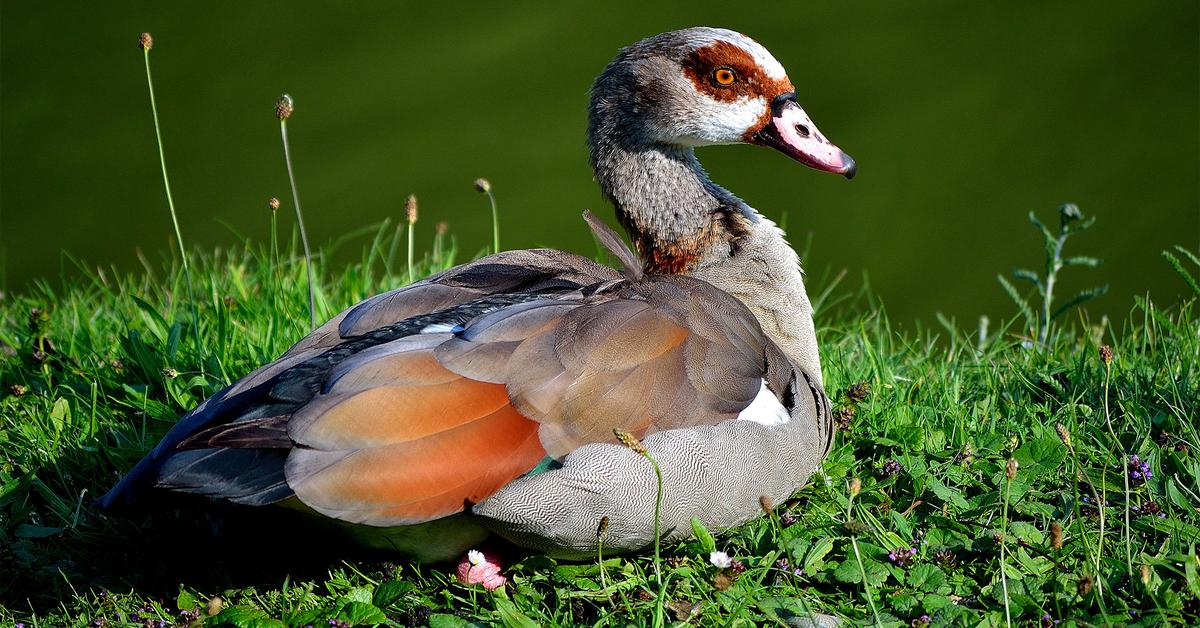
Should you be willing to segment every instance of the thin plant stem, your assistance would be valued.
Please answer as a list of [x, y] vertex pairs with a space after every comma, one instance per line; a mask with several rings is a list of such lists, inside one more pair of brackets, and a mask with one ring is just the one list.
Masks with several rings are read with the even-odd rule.
[[[187, 254], [184, 245], [170, 186], [168, 172], [165, 162], [165, 154], [152, 79], [151, 68], [149, 59], [150, 47], [143, 45], [145, 70], [159, 156], [164, 188], [180, 254], [192, 317], [193, 335], [198, 354], [203, 355], [204, 351], [199, 332], [199, 320], [194, 298], [193, 288]], [[200, 373], [204, 373], [204, 360], [200, 359]]]
[[407, 227], [407, 261], [408, 283], [415, 283], [414, 252], [414, 225], [411, 221]]
[[[1123, 469], [1122, 474], [1124, 485], [1124, 521], [1125, 525], [1124, 536], [1126, 555], [1127, 576], [1133, 578], [1132, 561], [1132, 556], [1129, 473]], [[1127, 456], [1118, 438], [1112, 425], [1109, 402], [1109, 394], [1111, 375], [1111, 361], [1105, 360], [1105, 371], [1104, 396], [1103, 400], [1106, 425], [1115, 447], [1119, 454], [1123, 466]]]
[[[1074, 504], [1073, 511], [1078, 534], [1084, 545], [1086, 557], [1089, 563], [1093, 563], [1093, 556], [1095, 556], [1094, 564], [1099, 565], [1100, 547], [1094, 552], [1084, 527], [1082, 513], [1079, 507], [1080, 495], [1077, 480], [1073, 484]], [[1107, 610], [1103, 598], [1103, 578], [1097, 569], [1095, 579], [1095, 588], [1096, 598], [1103, 614], [1107, 618]], [[1072, 459], [1073, 467], [1076, 478], [1085, 479], [1076, 449], [1068, 442], [1067, 447]], [[1089, 480], [1088, 485], [1091, 490], [1093, 497], [1097, 501], [1096, 506], [1103, 517], [1103, 503]], [[1105, 623], [1109, 625], [1106, 618]]]
[[280, 118], [281, 135], [286, 165], [302, 243], [304, 250], [307, 274], [308, 285], [310, 320], [310, 331], [316, 329], [314, 278], [313, 274], [312, 259], [304, 222], [293, 169], [286, 123], [286, 118]]
[[493, 194], [490, 187], [484, 191], [489, 200], [492, 214], [493, 230], [493, 253], [498, 253], [500, 249], [500, 244], [499, 225], [497, 205]]
[[[857, 542], [857, 534], [852, 531], [850, 539], [863, 584], [865, 594], [874, 619], [874, 626], [881, 627], [882, 625], [867, 578], [865, 568]], [[847, 522], [852, 521], [852, 510], [855, 491], [851, 490], [848, 502], [846, 518]]]
[[613, 432], [619, 442], [637, 454], [646, 458], [652, 465], [656, 478], [656, 491], [653, 530], [654, 536], [654, 563], [656, 579], [658, 586], [660, 599], [663, 594], [663, 582], [661, 572], [660, 533], [661, 519], [661, 510], [663, 491], [663, 478], [660, 466], [655, 459], [649, 452], [645, 445], [630, 433], [620, 428], [614, 428]]
[[475, 190], [480, 193], [485, 194], [488, 198], [492, 212], [493, 232], [493, 248], [492, 253], [499, 253], [499, 227], [498, 212], [496, 202], [491, 190], [491, 184], [486, 178], [477, 178], [474, 183]]
[[647, 452], [642, 453], [651, 463], [655, 472], [657, 485], [656, 490], [654, 522], [654, 561], [656, 580], [661, 592], [663, 585], [661, 571], [660, 542], [661, 507], [663, 492], [663, 476], [659, 465], [655, 459]]
[[603, 538], [598, 539], [597, 552], [597, 558], [601, 581], [601, 590], [607, 590], [606, 577], [606, 573], [603, 558]]
[[1047, 271], [1044, 288], [1041, 324], [1039, 331], [1039, 344], [1045, 345], [1049, 332], [1051, 308], [1057, 272], [1062, 267], [1061, 254], [1068, 234], [1062, 229], [1059, 236], [1055, 241], [1052, 255], [1047, 256]]
[[[272, 206], [271, 214], [270, 266], [271, 270], [268, 274], [271, 284], [271, 311], [272, 317], [276, 316], [279, 311], [278, 302], [278, 295], [281, 289], [277, 272], [278, 268], [278, 247], [277, 224], [277, 210]], [[271, 337], [270, 351], [271, 355], [276, 355], [275, 347], [276, 339], [276, 334], [272, 334]]]
[[607, 590], [606, 571], [603, 558], [603, 545], [608, 533], [609, 521], [609, 517], [603, 516], [600, 521], [597, 530], [597, 561], [601, 580], [602, 590]]
[[1006, 569], [1006, 550], [1008, 515], [1008, 509], [1011, 492], [1012, 478], [1006, 475], [1006, 480], [1003, 498], [1002, 515], [1002, 525], [1000, 543], [1000, 573], [1002, 585], [1003, 599], [1005, 612], [1006, 626], [1012, 627], [1009, 592], [1007, 584]]

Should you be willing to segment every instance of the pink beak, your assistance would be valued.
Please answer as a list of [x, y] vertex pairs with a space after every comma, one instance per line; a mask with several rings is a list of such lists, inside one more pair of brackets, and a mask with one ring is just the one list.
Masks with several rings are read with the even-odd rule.
[[826, 139], [815, 126], [807, 114], [796, 101], [794, 93], [789, 92], [776, 97], [772, 104], [772, 117], [770, 122], [751, 137], [751, 143], [772, 147], [800, 162], [817, 170], [840, 174], [851, 180], [856, 173], [856, 163], [850, 156]]

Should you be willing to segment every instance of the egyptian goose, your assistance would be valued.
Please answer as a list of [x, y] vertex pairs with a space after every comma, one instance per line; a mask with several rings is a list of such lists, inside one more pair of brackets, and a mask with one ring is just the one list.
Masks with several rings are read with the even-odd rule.
[[493, 532], [527, 547], [564, 557], [594, 552], [598, 521], [609, 517], [607, 548], [632, 551], [652, 543], [656, 482], [647, 460], [614, 442], [614, 427], [640, 436], [665, 473], [661, 535], [669, 540], [688, 536], [692, 516], [713, 529], [730, 528], [758, 514], [760, 495], [780, 502], [803, 484], [828, 451], [832, 430], [809, 303], [797, 257], [776, 225], [708, 178], [692, 151], [695, 146], [740, 143], [770, 146], [815, 169], [853, 176], [855, 162], [821, 135], [800, 106], [782, 67], [761, 44], [725, 29], [694, 28], [656, 35], [621, 50], [593, 85], [587, 140], [596, 179], [634, 243], [640, 262], [603, 223], [589, 219], [599, 238], [624, 264], [620, 271], [567, 252], [540, 248], [497, 253], [359, 303], [336, 316], [281, 356], [206, 400], [185, 416], [100, 502], [106, 508], [135, 504], [165, 490], [197, 494], [249, 505], [279, 504], [337, 521], [363, 543], [404, 551], [429, 560], [455, 557]]

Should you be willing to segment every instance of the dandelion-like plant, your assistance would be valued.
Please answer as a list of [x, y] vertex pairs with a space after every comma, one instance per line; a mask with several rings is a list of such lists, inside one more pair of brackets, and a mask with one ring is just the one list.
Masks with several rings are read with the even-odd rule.
[[661, 505], [663, 492], [663, 479], [660, 466], [644, 445], [630, 433], [619, 428], [614, 428], [613, 431], [619, 442], [645, 458], [652, 464], [656, 477], [657, 484], [653, 527], [654, 537], [654, 561], [656, 580], [661, 593], [662, 587], [660, 544]]
[[408, 283], [412, 284], [415, 280], [414, 259], [414, 230], [418, 217], [418, 205], [416, 196], [411, 194], [406, 198], [405, 211], [407, 223], [407, 263]]
[[316, 326], [315, 301], [315, 291], [313, 275], [312, 259], [303, 218], [290, 152], [287, 128], [287, 122], [294, 112], [294, 102], [291, 96], [284, 93], [277, 101], [275, 111], [280, 123], [281, 135], [286, 165], [305, 257], [307, 274], [310, 317], [310, 330], [315, 330]]
[[498, 212], [497, 207], [490, 182], [484, 178], [479, 178], [474, 181], [474, 187], [478, 192], [487, 196], [491, 207], [493, 227], [493, 253], [499, 253], [499, 229]]
[[1067, 266], [1080, 266], [1097, 267], [1102, 263], [1100, 259], [1086, 256], [1063, 257], [1063, 250], [1068, 237], [1085, 230], [1094, 224], [1095, 217], [1084, 217], [1077, 205], [1064, 203], [1059, 209], [1060, 223], [1057, 235], [1040, 221], [1032, 211], [1029, 215], [1029, 221], [1043, 234], [1045, 250], [1045, 263], [1043, 276], [1029, 269], [1017, 269], [1013, 271], [1015, 277], [1033, 284], [1041, 298], [1041, 303], [1035, 315], [1033, 306], [1027, 298], [1023, 297], [1014, 285], [1001, 275], [996, 276], [1003, 288], [1014, 301], [1026, 319], [1029, 326], [1035, 328], [1035, 337], [1042, 346], [1047, 340], [1051, 323], [1072, 308], [1108, 292], [1108, 284], [1081, 291], [1057, 307], [1053, 307], [1058, 273]]
[[143, 51], [146, 76], [163, 182], [166, 196], [180, 254], [189, 303], [192, 313], [192, 324], [195, 343], [198, 351], [203, 352], [203, 347], [199, 333], [199, 321], [196, 309], [188, 258], [183, 241], [171, 190], [168, 172], [165, 162], [165, 154], [152, 79], [150, 60], [150, 52], [153, 46], [153, 39], [150, 33], [142, 32], [139, 38], [139, 44]]

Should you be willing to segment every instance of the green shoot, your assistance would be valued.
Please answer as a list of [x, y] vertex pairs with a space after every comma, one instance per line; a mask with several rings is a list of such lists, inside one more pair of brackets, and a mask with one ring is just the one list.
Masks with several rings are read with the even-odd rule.
[[1001, 275], [996, 276], [1003, 288], [1016, 304], [1026, 319], [1027, 325], [1035, 330], [1034, 336], [1039, 345], [1044, 346], [1048, 340], [1050, 327], [1053, 321], [1074, 307], [1107, 293], [1107, 284], [1081, 291], [1057, 307], [1053, 307], [1059, 271], [1068, 266], [1081, 266], [1096, 267], [1103, 263], [1098, 258], [1081, 256], [1063, 258], [1063, 250], [1068, 237], [1088, 229], [1095, 221], [1094, 217], [1086, 218], [1075, 204], [1066, 204], [1059, 207], [1060, 223], [1057, 235], [1040, 221], [1032, 211], [1029, 215], [1029, 220], [1041, 233], [1044, 239], [1045, 253], [1044, 272], [1040, 275], [1032, 270], [1020, 268], [1013, 271], [1015, 277], [1033, 284], [1041, 298], [1041, 302], [1035, 315], [1033, 306], [1027, 298], [1023, 297], [1014, 285]]

